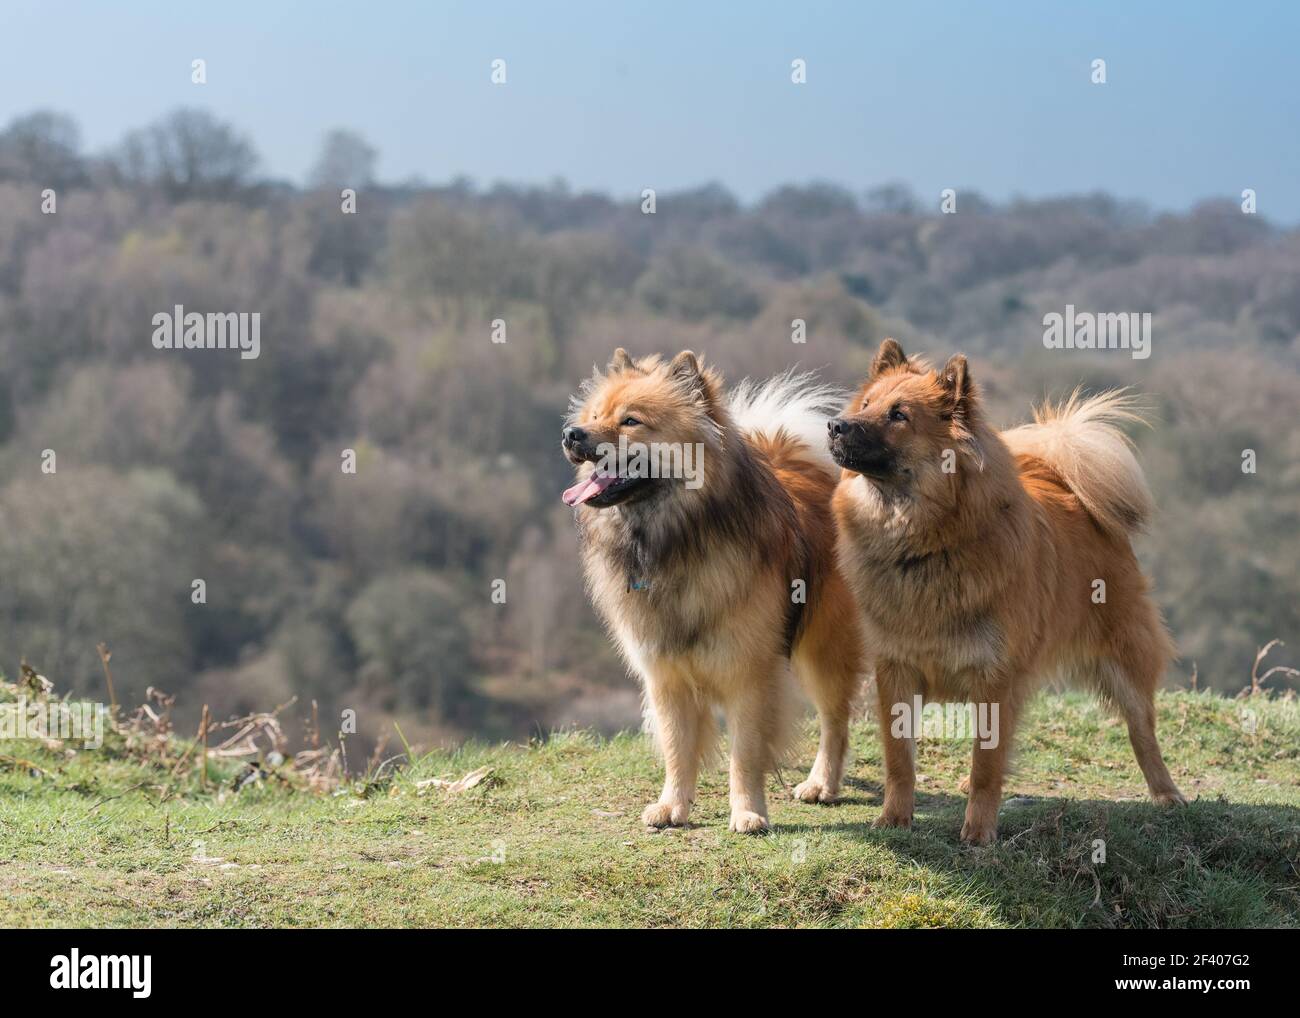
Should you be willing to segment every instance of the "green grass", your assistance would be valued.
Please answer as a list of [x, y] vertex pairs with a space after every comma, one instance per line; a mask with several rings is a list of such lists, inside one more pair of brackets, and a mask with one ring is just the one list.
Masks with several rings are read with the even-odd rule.
[[[855, 727], [846, 799], [836, 807], [795, 804], [773, 778], [770, 793], [773, 833], [757, 839], [728, 834], [725, 773], [711, 770], [702, 784], [691, 829], [649, 833], [637, 820], [642, 806], [656, 796], [661, 773], [643, 737], [566, 734], [535, 746], [475, 746], [427, 756], [389, 782], [322, 795], [268, 781], [235, 793], [228, 764], [218, 790], [200, 791], [193, 773], [175, 785], [161, 765], [130, 757], [112, 739], [98, 751], [56, 752], [28, 742], [0, 742], [0, 926], [544, 926], [1195, 927], [1296, 926], [1300, 917], [1300, 708], [1295, 701], [1232, 701], [1205, 694], [1161, 694], [1159, 733], [1174, 776], [1194, 804], [1170, 811], [1149, 805], [1123, 727], [1085, 697], [1041, 696], [1021, 728], [1016, 769], [1007, 782], [998, 845], [976, 850], [958, 845], [964, 799], [955, 790], [969, 763], [966, 743], [921, 743], [916, 824], [912, 831], [871, 829], [880, 805], [880, 755], [873, 723]], [[486, 764], [493, 777], [465, 793], [416, 793], [415, 779], [458, 776]], [[811, 728], [796, 757], [805, 768], [813, 747]], [[1240, 721], [1243, 707], [1256, 712], [1254, 732]], [[1093, 862], [1095, 841], [1105, 842], [1106, 862]], [[782, 775], [790, 784], [802, 777], [793, 766]]]

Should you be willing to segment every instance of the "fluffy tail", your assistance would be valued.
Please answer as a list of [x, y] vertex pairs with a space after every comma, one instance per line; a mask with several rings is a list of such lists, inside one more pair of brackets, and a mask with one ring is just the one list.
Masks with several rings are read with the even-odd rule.
[[1034, 455], [1053, 467], [1096, 521], [1108, 533], [1123, 538], [1147, 525], [1154, 511], [1154, 502], [1128, 437], [1117, 426], [1124, 422], [1146, 423], [1134, 398], [1121, 389], [1085, 398], [1076, 390], [1063, 404], [1046, 404], [1035, 410], [1035, 422], [1003, 432], [1002, 437], [1014, 453]]
[[770, 451], [795, 453], [823, 468], [833, 477], [839, 477], [839, 469], [831, 459], [827, 442], [826, 421], [840, 410], [846, 396], [834, 387], [818, 383], [815, 374], [790, 371], [761, 383], [746, 379], [733, 388], [729, 398], [729, 410], [736, 427]]

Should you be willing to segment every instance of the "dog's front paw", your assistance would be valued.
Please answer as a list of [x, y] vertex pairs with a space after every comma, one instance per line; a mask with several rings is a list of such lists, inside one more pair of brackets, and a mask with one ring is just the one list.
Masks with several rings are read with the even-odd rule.
[[730, 832], [750, 834], [764, 833], [768, 828], [767, 818], [757, 813], [746, 810], [734, 810], [731, 815], [729, 825]]
[[874, 828], [911, 828], [913, 821], [913, 812], [891, 808], [887, 806], [882, 813], [873, 823]]
[[1166, 806], [1173, 805], [1182, 806], [1187, 805], [1189, 800], [1176, 788], [1151, 794], [1153, 801], [1158, 805]]
[[794, 787], [792, 797], [806, 803], [833, 803], [837, 797], [837, 791], [830, 788], [820, 781], [811, 777]]
[[643, 811], [641, 817], [642, 821], [646, 826], [660, 828], [672, 826], [684, 826], [687, 822], [689, 814], [689, 804], [656, 802], [648, 805]]
[[987, 846], [997, 841], [997, 832], [996, 821], [990, 823], [979, 821], [973, 821], [969, 818], [964, 822], [960, 837], [962, 842], [973, 846]]

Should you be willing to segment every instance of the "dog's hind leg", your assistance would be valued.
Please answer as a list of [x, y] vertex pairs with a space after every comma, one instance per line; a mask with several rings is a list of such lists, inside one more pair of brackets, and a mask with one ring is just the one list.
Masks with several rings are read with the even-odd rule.
[[1188, 802], [1174, 782], [1165, 763], [1155, 732], [1154, 693], [1164, 661], [1156, 655], [1140, 653], [1141, 648], [1122, 648], [1120, 660], [1101, 659], [1074, 666], [1072, 672], [1085, 680], [1109, 702], [1115, 705], [1126, 722], [1131, 744], [1153, 800], [1160, 804], [1184, 804]]
[[840, 630], [839, 636], [819, 633], [814, 626], [796, 646], [791, 665], [817, 708], [820, 725], [820, 736], [817, 754], [806, 780], [794, 788], [793, 797], [805, 802], [833, 802], [839, 794], [849, 743], [849, 722], [862, 680], [860, 653], [852, 631]]

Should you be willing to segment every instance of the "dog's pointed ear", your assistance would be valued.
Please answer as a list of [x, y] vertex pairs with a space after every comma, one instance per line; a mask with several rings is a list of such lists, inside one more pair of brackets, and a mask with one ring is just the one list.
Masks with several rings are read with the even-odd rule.
[[951, 433], [970, 454], [977, 470], [983, 471], [985, 462], [984, 453], [979, 439], [976, 418], [975, 390], [970, 375], [966, 356], [956, 353], [947, 362], [939, 374], [938, 381], [947, 401], [947, 407], [943, 414], [951, 423]]
[[706, 407], [711, 414], [716, 414], [723, 401], [721, 377], [712, 366], [705, 366], [695, 353], [689, 350], [684, 350], [673, 358], [667, 367], [669, 377], [675, 381]]
[[906, 355], [898, 342], [891, 338], [886, 338], [882, 343], [871, 365], [871, 374], [873, 378], [886, 371], [897, 368], [906, 367], [908, 363]]
[[961, 417], [968, 411], [973, 389], [966, 357], [961, 354], [955, 354], [949, 359], [940, 373], [939, 381], [949, 401], [949, 412], [956, 417]]
[[674, 378], [679, 378], [683, 381], [688, 382], [699, 377], [699, 360], [691, 350], [683, 350], [668, 363], [668, 373]]
[[624, 348], [620, 347], [615, 350], [607, 368], [610, 373], [615, 373], [627, 370], [634, 366], [633, 362], [627, 351]]
[[668, 363], [668, 377], [680, 383], [691, 391], [698, 391], [705, 387], [705, 379], [697, 357], [689, 350], [683, 350]]

